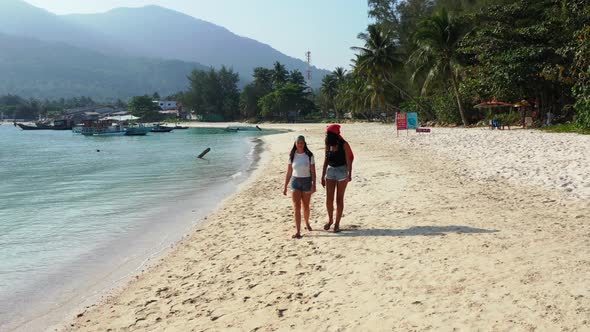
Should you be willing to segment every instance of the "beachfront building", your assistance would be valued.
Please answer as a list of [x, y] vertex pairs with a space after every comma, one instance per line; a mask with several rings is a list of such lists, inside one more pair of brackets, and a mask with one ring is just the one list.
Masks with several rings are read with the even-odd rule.
[[158, 112], [158, 113], [162, 114], [165, 118], [176, 119], [180, 117], [180, 114], [178, 110], [174, 109], [172, 110], [162, 110]]
[[127, 114], [127, 110], [124, 108], [118, 108], [111, 106], [90, 106], [86, 107], [82, 107], [67, 109], [64, 112], [64, 118], [71, 121], [75, 123], [80, 123], [84, 121], [95, 121], [102, 117], [103, 117], [115, 114]]
[[176, 110], [178, 109], [178, 105], [177, 101], [154, 101], [154, 103], [158, 104], [159, 107], [164, 111], [172, 110]]
[[152, 101], [159, 106], [161, 110], [158, 112], [167, 118], [185, 119], [190, 120], [190, 113], [183, 112], [182, 104], [176, 101]]

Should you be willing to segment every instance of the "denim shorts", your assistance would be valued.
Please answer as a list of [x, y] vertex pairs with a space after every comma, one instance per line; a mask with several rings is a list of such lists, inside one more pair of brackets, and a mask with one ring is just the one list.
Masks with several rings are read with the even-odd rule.
[[294, 191], [311, 192], [312, 188], [312, 178], [310, 177], [292, 177], [291, 180], [291, 190]]
[[347, 166], [345, 165], [335, 167], [331, 166], [328, 165], [326, 173], [326, 180], [345, 181], [348, 177]]

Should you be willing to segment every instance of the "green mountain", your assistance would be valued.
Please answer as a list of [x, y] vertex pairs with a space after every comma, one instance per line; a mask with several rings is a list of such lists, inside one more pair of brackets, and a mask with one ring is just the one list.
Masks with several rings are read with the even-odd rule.
[[110, 37], [92, 29], [68, 20], [42, 9], [33, 6], [21, 0], [0, 0], [0, 33], [11, 35], [34, 38], [47, 41], [64, 42], [75, 46], [93, 49], [114, 54], [125, 49]]
[[[252, 39], [236, 35], [225, 28], [175, 11], [157, 6], [148, 6], [140, 8], [118, 8], [105, 13], [96, 14], [68, 15], [62, 17], [72, 23], [84, 26], [95, 31], [109, 36], [120, 44], [129, 46], [125, 51], [133, 55], [193, 61], [207, 65], [217, 67], [224, 65], [231, 67], [239, 73], [243, 80], [250, 80], [254, 67], [271, 67], [275, 61], [281, 62], [290, 70], [297, 69], [305, 74], [307, 70], [307, 65], [304, 61], [285, 55], [269, 46]], [[313, 86], [318, 87], [321, 83], [321, 79], [329, 72], [312, 66]], [[301, 50], [302, 57], [306, 50]]]
[[106, 55], [94, 51], [68, 45], [64, 43], [46, 42], [34, 39], [0, 34], [0, 94], [16, 94], [27, 97], [52, 98], [87, 96], [100, 100], [123, 99], [136, 95], [158, 92], [163, 96], [186, 89], [188, 84], [187, 75], [194, 69], [206, 69], [203, 65], [175, 60], [162, 60], [132, 57], [122, 57]]
[[[225, 65], [240, 73], [242, 86], [249, 82], [254, 68], [260, 66], [270, 68], [275, 61], [282, 62], [289, 70], [298, 69], [304, 74], [308, 67], [303, 61], [285, 55], [269, 46], [248, 38], [238, 36], [224, 28], [175, 11], [156, 6], [137, 8], [121, 8], [100, 14], [59, 16], [33, 6], [21, 0], [0, 0], [0, 94], [12, 93], [28, 97], [65, 97], [85, 95], [98, 99], [125, 98], [129, 96], [157, 91], [163, 95], [183, 89], [188, 83], [187, 77], [193, 68], [205, 69], [203, 65], [217, 67]], [[313, 87], [318, 87], [327, 71], [312, 67]]]

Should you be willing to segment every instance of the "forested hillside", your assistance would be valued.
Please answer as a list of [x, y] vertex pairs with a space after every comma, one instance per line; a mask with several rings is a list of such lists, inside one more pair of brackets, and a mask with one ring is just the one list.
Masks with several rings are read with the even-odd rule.
[[28, 97], [43, 98], [62, 98], [82, 96], [89, 96], [99, 100], [107, 100], [126, 99], [132, 96], [157, 91], [164, 95], [171, 94], [186, 88], [188, 84], [187, 77], [193, 69], [206, 69], [198, 64], [172, 60], [162, 60], [139, 58], [110, 56], [60, 43], [44, 42], [34, 39], [10, 36], [0, 34], [0, 74], [0, 94], [15, 94]]

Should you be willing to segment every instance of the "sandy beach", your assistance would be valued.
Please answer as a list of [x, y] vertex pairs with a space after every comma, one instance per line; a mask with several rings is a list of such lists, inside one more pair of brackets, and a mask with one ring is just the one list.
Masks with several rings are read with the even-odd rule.
[[294, 241], [291, 199], [282, 195], [288, 152], [297, 133], [305, 135], [321, 172], [325, 124], [282, 124], [261, 126], [290, 129], [294, 132], [263, 137], [266, 147], [259, 168], [246, 183], [166, 256], [123, 288], [67, 321], [65, 331], [273, 331], [277, 330], [312, 331], [476, 331], [590, 331], [590, 136], [545, 133], [531, 130], [433, 129], [432, 134], [401, 133], [398, 138], [392, 125], [360, 123], [343, 125], [342, 134], [350, 143], [355, 153], [353, 180], [348, 187], [341, 233], [335, 234], [321, 229], [326, 220], [325, 194], [320, 185], [312, 198], [312, 232], [303, 231], [303, 238]]

